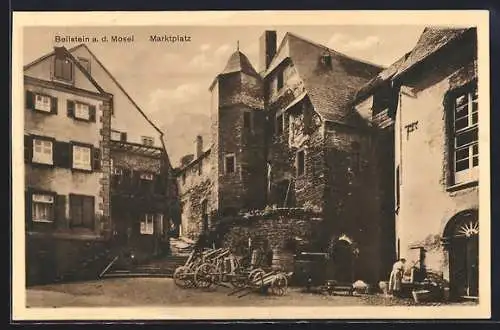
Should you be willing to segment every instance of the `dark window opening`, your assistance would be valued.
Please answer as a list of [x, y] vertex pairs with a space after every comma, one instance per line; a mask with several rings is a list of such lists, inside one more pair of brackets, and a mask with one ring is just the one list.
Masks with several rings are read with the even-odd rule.
[[277, 87], [278, 91], [282, 89], [284, 84], [284, 75], [283, 71], [279, 71], [277, 74]]
[[82, 227], [94, 230], [94, 196], [87, 196], [70, 194], [69, 198], [70, 202], [70, 227]]
[[303, 150], [299, 150], [301, 151], [298, 151], [296, 156], [297, 158], [297, 175], [300, 176], [304, 174], [305, 172], [305, 153]]
[[233, 155], [226, 155], [225, 160], [225, 169], [227, 174], [230, 174], [235, 172], [236, 171], [235, 156]]
[[66, 58], [57, 58], [56, 56], [55, 60], [54, 69], [54, 77], [58, 79], [69, 81], [73, 81], [73, 64]]

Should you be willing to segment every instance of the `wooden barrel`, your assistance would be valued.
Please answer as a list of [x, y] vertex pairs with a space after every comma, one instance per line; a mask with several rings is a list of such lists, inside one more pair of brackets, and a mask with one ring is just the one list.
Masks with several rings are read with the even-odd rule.
[[285, 251], [278, 249], [273, 249], [272, 266], [271, 265], [272, 270], [278, 271], [289, 272], [293, 272], [294, 264], [294, 258], [293, 253]]

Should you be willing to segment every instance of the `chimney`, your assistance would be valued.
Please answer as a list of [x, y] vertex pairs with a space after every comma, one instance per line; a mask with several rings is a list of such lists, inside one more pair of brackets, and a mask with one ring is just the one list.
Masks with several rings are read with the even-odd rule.
[[203, 139], [201, 135], [197, 135], [195, 142], [195, 159], [197, 159], [202, 155], [203, 151]]
[[266, 30], [260, 38], [260, 59], [259, 57], [260, 63], [259, 62], [260, 68], [260, 72], [267, 70], [272, 59], [276, 53], [277, 43], [277, 35], [276, 31], [272, 31]]

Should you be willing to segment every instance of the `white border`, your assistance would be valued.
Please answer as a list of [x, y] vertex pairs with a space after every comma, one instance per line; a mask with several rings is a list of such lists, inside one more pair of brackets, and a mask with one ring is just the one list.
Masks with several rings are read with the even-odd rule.
[[24, 196], [23, 151], [23, 84], [23, 41], [23, 27], [34, 26], [171, 26], [177, 25], [216, 26], [343, 25], [423, 25], [478, 26], [478, 47], [479, 93], [483, 109], [489, 109], [489, 12], [484, 10], [469, 11], [281, 11], [215, 12], [19, 12], [13, 12], [12, 103], [12, 118], [13, 220], [13, 278], [13, 320], [87, 320], [182, 319], [352, 319], [363, 318], [386, 319], [408, 318], [413, 319], [432, 319], [489, 318], [491, 314], [490, 229], [490, 186], [489, 111], [480, 111], [480, 143], [486, 146], [481, 148], [480, 173], [480, 225], [482, 233], [480, 243], [480, 302], [477, 306], [389, 307], [316, 307], [306, 308], [274, 307], [270, 308], [246, 307], [130, 308], [25, 308], [24, 225], [24, 199], [14, 196]]

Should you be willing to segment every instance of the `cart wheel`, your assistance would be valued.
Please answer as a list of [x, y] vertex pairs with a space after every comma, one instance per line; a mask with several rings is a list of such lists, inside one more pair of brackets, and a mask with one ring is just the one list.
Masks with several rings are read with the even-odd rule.
[[209, 288], [214, 282], [216, 275], [216, 269], [214, 265], [209, 263], [205, 263], [203, 264], [197, 268], [194, 274], [194, 282], [196, 287], [204, 289]]
[[174, 283], [178, 286], [182, 288], [187, 288], [191, 286], [192, 286], [192, 281], [189, 277], [189, 275], [190, 269], [185, 266], [181, 266], [177, 268], [176, 269], [173, 275], [174, 281]]
[[282, 296], [286, 294], [287, 288], [287, 279], [285, 275], [281, 274], [277, 274], [271, 284], [271, 290], [272, 294], [279, 296]]
[[265, 271], [259, 268], [258, 268], [251, 271], [248, 277], [250, 284], [256, 287], [261, 287], [264, 285], [263, 281], [265, 273]]
[[231, 284], [236, 288], [242, 288], [246, 287], [247, 283], [247, 277], [243, 275], [235, 275], [235, 276], [231, 278]]

